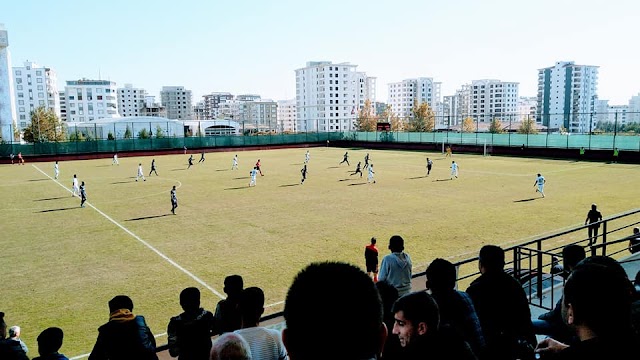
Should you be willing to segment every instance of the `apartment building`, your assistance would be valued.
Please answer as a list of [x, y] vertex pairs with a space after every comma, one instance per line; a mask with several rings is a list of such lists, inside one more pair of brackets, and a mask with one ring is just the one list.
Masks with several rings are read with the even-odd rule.
[[92, 121], [103, 118], [115, 118], [119, 117], [118, 110], [116, 83], [108, 80], [98, 80], [82, 79], [74, 81], [67, 81], [64, 92], [67, 114], [66, 121], [71, 122], [83, 122]]
[[537, 109], [537, 97], [520, 97], [518, 100], [517, 108], [518, 119], [516, 120], [521, 121], [527, 119], [536, 119]]
[[145, 102], [144, 112], [143, 112], [142, 116], [159, 117], [167, 118], [166, 108], [160, 104], [156, 102], [155, 96], [146, 95], [144, 100]]
[[168, 118], [180, 120], [191, 119], [193, 118], [192, 92], [181, 86], [163, 86], [163, 87], [160, 93], [162, 106], [166, 108]]
[[630, 100], [629, 101], [629, 122], [632, 123], [640, 123], [640, 93], [637, 94], [639, 95], [632, 96]]
[[404, 119], [412, 117], [413, 113], [414, 103], [417, 102], [418, 104], [426, 102], [435, 113], [441, 102], [441, 82], [435, 82], [432, 78], [421, 77], [421, 78], [406, 79], [400, 82], [388, 83], [388, 102], [394, 115]]
[[12, 71], [11, 70], [11, 60], [8, 48], [9, 44], [8, 39], [8, 33], [3, 24], [0, 24], [0, 132], [2, 141], [13, 142], [14, 138], [14, 132], [17, 126], [16, 119], [17, 118], [13, 92], [14, 92]]
[[513, 117], [518, 114], [518, 92], [519, 84], [516, 82], [504, 82], [499, 80], [487, 79], [482, 80], [473, 80], [469, 88], [470, 94], [470, 110], [469, 114], [475, 121], [489, 123], [495, 118], [503, 120]]
[[145, 112], [145, 98], [147, 94], [146, 90], [142, 88], [135, 88], [130, 84], [125, 84], [124, 88], [117, 88], [117, 94], [118, 110], [121, 117], [142, 116]]
[[37, 63], [29, 61], [25, 61], [22, 67], [13, 67], [13, 79], [15, 99], [15, 105], [18, 117], [17, 121], [18, 129], [21, 131], [31, 123], [31, 113], [35, 108], [42, 107], [48, 110], [51, 109], [60, 119], [60, 104], [59, 93], [57, 87], [57, 79], [55, 71], [50, 68], [38, 65]]
[[288, 100], [283, 100], [277, 101], [277, 112], [278, 132], [297, 132], [296, 111], [296, 99], [292, 99]]

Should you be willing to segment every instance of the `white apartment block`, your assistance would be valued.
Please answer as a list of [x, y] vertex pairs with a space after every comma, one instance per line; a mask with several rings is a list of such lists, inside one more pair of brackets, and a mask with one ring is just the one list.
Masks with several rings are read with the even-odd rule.
[[66, 95], [64, 91], [60, 91], [59, 93], [60, 113], [60, 119], [63, 123], [67, 121], [67, 110], [66, 99]]
[[469, 115], [474, 121], [490, 123], [495, 117], [505, 122], [509, 117], [513, 119], [518, 112], [518, 92], [519, 84], [516, 82], [505, 82], [498, 80], [492, 80], [487, 79], [483, 80], [473, 80], [470, 87], [470, 111]]
[[39, 107], [43, 107], [48, 110], [52, 109], [58, 118], [60, 118], [60, 102], [56, 74], [52, 69], [38, 65], [35, 62], [25, 61], [23, 67], [13, 67], [14, 91], [18, 119], [17, 123], [19, 130], [22, 130], [30, 124], [31, 120], [31, 111]]
[[640, 123], [640, 92], [638, 95], [632, 96], [630, 100], [629, 101], [629, 122], [632, 123]]
[[461, 117], [459, 113], [460, 110], [459, 105], [460, 97], [455, 95], [445, 96], [444, 95], [442, 105], [443, 110], [442, 113], [442, 121], [438, 121], [440, 126], [436, 128], [447, 128], [456, 125]]
[[117, 88], [117, 94], [118, 110], [121, 117], [143, 116], [145, 111], [145, 98], [147, 94], [146, 90], [141, 88], [135, 88], [130, 84], [125, 84], [125, 88]]
[[204, 101], [198, 101], [193, 107], [193, 119], [196, 120], [207, 120], [206, 112], [205, 103]]
[[207, 119], [211, 119], [224, 118], [224, 115], [221, 116], [220, 107], [220, 103], [233, 100], [234, 96], [227, 92], [215, 92], [203, 96], [204, 106], [204, 117]]
[[6, 142], [13, 142], [14, 138], [14, 134], [17, 126], [16, 121], [16, 110], [14, 101], [13, 86], [13, 80], [11, 68], [11, 60], [8, 48], [9, 44], [8, 39], [8, 34], [3, 24], [0, 24], [0, 129], [1, 139]]
[[598, 66], [577, 65], [573, 62], [564, 62], [560, 61], [551, 67], [539, 69], [538, 74], [538, 120], [550, 129], [559, 129], [563, 127], [570, 132], [585, 133], [595, 126], [595, 119], [590, 124], [591, 114], [595, 109], [595, 102], [597, 95]]
[[433, 81], [433, 78], [426, 78], [422, 77], [420, 78], [408, 79], [398, 82], [388, 84], [388, 102], [394, 115], [404, 119], [412, 117], [413, 113], [414, 101], [420, 104], [426, 102], [431, 108], [435, 114], [440, 106], [441, 98], [441, 83]]
[[159, 104], [155, 100], [155, 96], [146, 95], [144, 99], [145, 104], [144, 111], [141, 116], [160, 117], [166, 118], [167, 116], [166, 108]]
[[347, 63], [340, 63], [334, 64], [328, 61], [307, 62], [305, 67], [296, 70], [296, 113], [297, 131], [304, 132], [326, 132], [347, 131], [355, 129], [355, 123], [359, 110], [364, 106], [365, 100], [370, 100], [373, 112], [375, 111], [376, 77], [367, 77], [365, 72], [356, 72], [357, 65]]
[[537, 109], [537, 97], [520, 97], [517, 104], [518, 108], [517, 111], [518, 117], [518, 121], [529, 119], [536, 119]]
[[258, 132], [262, 132], [277, 131], [277, 104], [275, 101], [264, 99], [259, 99], [259, 96], [258, 99], [253, 101], [239, 101], [243, 104], [242, 108], [243, 112], [241, 120], [243, 124], [243, 129], [251, 129]]
[[288, 100], [281, 100], [277, 102], [277, 112], [278, 132], [297, 132], [296, 111], [296, 99], [292, 99]]
[[96, 80], [83, 79], [75, 81], [67, 81], [64, 93], [66, 98], [67, 122], [83, 122], [92, 121], [103, 118], [115, 118], [119, 117], [118, 111], [116, 83], [108, 80]]
[[181, 86], [163, 86], [163, 87], [160, 93], [161, 97], [161, 103], [166, 109], [168, 118], [180, 120], [189, 119], [193, 119], [192, 96], [192, 92]]
[[599, 122], [608, 122], [609, 120], [609, 114], [608, 116], [609, 108], [609, 100], [597, 99], [594, 102], [594, 126]]

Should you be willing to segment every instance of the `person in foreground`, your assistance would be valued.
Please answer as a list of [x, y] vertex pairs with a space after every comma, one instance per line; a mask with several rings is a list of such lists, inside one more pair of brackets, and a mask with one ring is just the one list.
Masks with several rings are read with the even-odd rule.
[[569, 346], [551, 338], [544, 339], [537, 345], [536, 352], [544, 359], [572, 360], [577, 359], [640, 359], [640, 353], [638, 336], [634, 333], [631, 323], [631, 312], [632, 294], [629, 279], [620, 272], [609, 266], [598, 263], [590, 262], [588, 257], [573, 270], [564, 287], [562, 315], [564, 320], [575, 332], [580, 341]]
[[[297, 274], [287, 293], [284, 310], [286, 327], [282, 332], [282, 339], [291, 360], [360, 360], [375, 359], [380, 355], [387, 336], [387, 329], [383, 322], [383, 311], [380, 296], [371, 278], [362, 270], [352, 265], [340, 262], [311, 263]], [[344, 326], [345, 333], [340, 329]]]
[[234, 333], [224, 333], [213, 343], [210, 355], [210, 360], [251, 360], [252, 356], [249, 345], [241, 336]]
[[55, 327], [51, 327], [42, 331], [37, 338], [39, 357], [34, 358], [33, 360], [69, 360], [66, 356], [58, 352], [62, 345], [63, 341], [63, 333], [62, 329]]

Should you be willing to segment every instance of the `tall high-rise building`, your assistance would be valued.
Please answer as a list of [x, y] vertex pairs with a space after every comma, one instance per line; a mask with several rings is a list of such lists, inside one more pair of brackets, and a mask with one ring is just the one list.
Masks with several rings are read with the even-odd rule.
[[278, 132], [297, 132], [296, 111], [296, 99], [291, 99], [289, 100], [281, 100], [277, 102], [277, 110]]
[[103, 118], [115, 118], [119, 117], [118, 111], [116, 83], [108, 80], [98, 80], [83, 79], [75, 81], [66, 81], [66, 86], [64, 91], [68, 122], [83, 122], [92, 121]]
[[441, 101], [441, 82], [435, 82], [432, 78], [421, 77], [421, 78], [406, 79], [400, 82], [388, 83], [388, 102], [394, 115], [404, 119], [412, 117], [415, 101], [419, 104], [426, 102], [435, 114], [438, 107]]
[[13, 142], [17, 128], [16, 117], [16, 110], [14, 101], [13, 86], [11, 67], [11, 61], [8, 48], [9, 44], [8, 39], [8, 34], [3, 24], [0, 24], [0, 133], [2, 141], [9, 142]]
[[550, 67], [538, 70], [538, 121], [550, 129], [559, 129], [563, 127], [569, 131], [581, 133], [586, 132], [595, 127], [595, 121], [591, 115], [594, 111], [597, 94], [598, 66], [576, 65], [573, 61], [567, 62], [561, 61]]
[[303, 132], [327, 132], [346, 131], [355, 129], [355, 123], [359, 110], [363, 108], [366, 100], [371, 102], [372, 111], [375, 111], [376, 77], [369, 77], [363, 72], [356, 72], [357, 65], [347, 63], [340, 63], [334, 64], [329, 61], [313, 61], [306, 63], [305, 67], [296, 70], [296, 104], [297, 130]]
[[203, 96], [204, 106], [204, 112], [203, 116], [207, 119], [216, 119], [221, 117], [220, 108], [220, 103], [233, 100], [234, 96], [227, 92], [215, 92]]
[[160, 94], [162, 106], [166, 108], [168, 118], [180, 120], [189, 119], [193, 119], [192, 96], [192, 92], [181, 86], [163, 86]]
[[629, 122], [632, 123], [640, 123], [640, 93], [637, 94], [639, 95], [632, 96], [630, 100], [629, 101]]
[[519, 87], [517, 82], [505, 82], [498, 80], [483, 80], [473, 80], [470, 87], [470, 115], [476, 122], [490, 122], [494, 119], [497, 118], [503, 121], [516, 115], [518, 111], [518, 89]]
[[242, 113], [241, 120], [245, 129], [252, 129], [259, 132], [272, 131], [277, 130], [277, 103], [274, 101], [266, 99], [260, 99], [258, 96], [258, 99], [247, 101], [241, 101], [242, 105]]
[[53, 110], [56, 115], [60, 119], [60, 104], [59, 93], [57, 87], [57, 78], [55, 73], [52, 69], [38, 65], [34, 62], [26, 61], [22, 67], [13, 67], [14, 90], [18, 121], [18, 128], [22, 131], [31, 121], [31, 113], [35, 108], [42, 107]]
[[125, 84], [125, 88], [117, 88], [117, 94], [118, 110], [121, 117], [143, 116], [145, 105], [145, 98], [147, 94], [146, 90], [141, 88], [135, 88], [130, 84]]

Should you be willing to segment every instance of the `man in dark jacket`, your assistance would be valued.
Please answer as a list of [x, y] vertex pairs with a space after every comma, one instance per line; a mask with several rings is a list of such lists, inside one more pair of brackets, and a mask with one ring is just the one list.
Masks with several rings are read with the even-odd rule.
[[21, 344], [18, 340], [7, 338], [7, 325], [4, 320], [4, 313], [0, 311], [0, 360], [29, 360]]
[[66, 356], [58, 352], [62, 345], [63, 341], [63, 333], [62, 329], [55, 327], [51, 327], [42, 331], [37, 338], [38, 346], [38, 351], [40, 355], [32, 360], [69, 360]]
[[109, 308], [110, 312], [109, 321], [98, 329], [99, 334], [93, 349], [88, 360], [124, 359], [157, 360], [155, 339], [151, 331], [145, 322], [144, 317], [132, 314], [133, 306], [132, 300], [128, 296], [122, 295], [118, 295], [109, 301]]
[[241, 328], [241, 315], [238, 306], [240, 295], [243, 289], [243, 278], [239, 275], [230, 275], [225, 278], [223, 291], [227, 294], [227, 298], [219, 301], [216, 307], [214, 318], [214, 335], [220, 335], [227, 332], [231, 332]]
[[212, 313], [200, 307], [200, 291], [194, 287], [190, 287], [183, 290], [180, 295], [180, 303], [184, 312], [176, 317], [172, 317], [168, 325], [168, 338], [169, 352], [172, 357], [177, 357], [181, 360], [208, 360], [212, 344], [211, 339], [214, 323], [214, 319]]
[[479, 256], [479, 268], [482, 275], [473, 281], [466, 291], [473, 301], [481, 326], [486, 343], [487, 358], [494, 359], [507, 359], [526, 358], [532, 356], [536, 341], [531, 320], [531, 315], [526, 294], [518, 281], [512, 276], [504, 272], [505, 258], [504, 249], [494, 245], [486, 245], [481, 248]]

